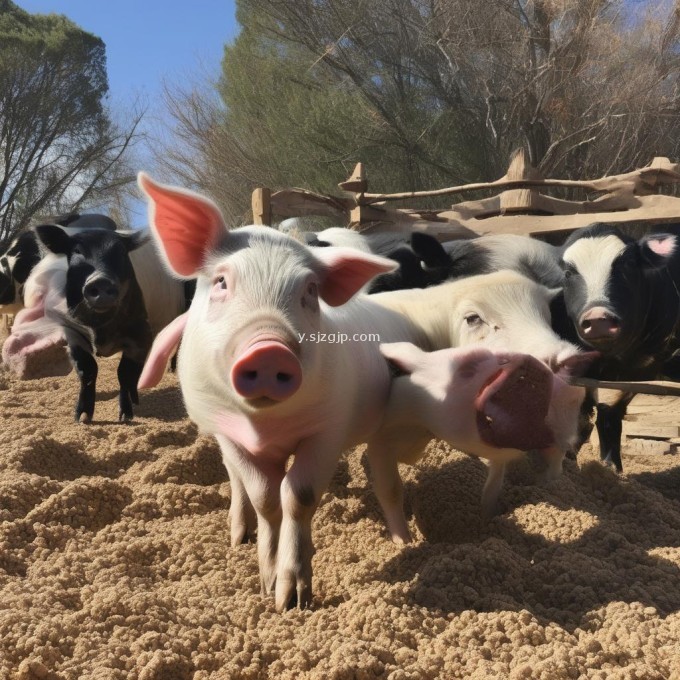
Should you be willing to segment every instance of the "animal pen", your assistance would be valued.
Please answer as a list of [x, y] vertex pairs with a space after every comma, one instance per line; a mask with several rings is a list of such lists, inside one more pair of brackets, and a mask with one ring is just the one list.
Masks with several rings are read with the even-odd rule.
[[[316, 193], [294, 188], [273, 192], [267, 188], [256, 188], [252, 195], [253, 224], [270, 225], [286, 218], [311, 216], [330, 218], [363, 234], [386, 232], [398, 233], [425, 232], [443, 242], [458, 239], [467, 239], [489, 234], [515, 234], [533, 237], [560, 245], [571, 232], [596, 222], [613, 223], [629, 236], [640, 237], [651, 227], [680, 221], [680, 196], [661, 193], [664, 188], [671, 191], [680, 186], [680, 165], [664, 157], [656, 157], [646, 166], [627, 173], [588, 180], [570, 180], [545, 178], [529, 163], [520, 149], [513, 155], [506, 174], [497, 180], [439, 189], [396, 193], [370, 193], [363, 163], [358, 163], [349, 178], [337, 185], [345, 192], [343, 196]], [[675, 451], [680, 444], [680, 425], [657, 419], [646, 426], [626, 422], [624, 435], [636, 441], [644, 450]], [[680, 396], [680, 383], [668, 381], [604, 381], [582, 378], [573, 382], [586, 386], [652, 395]], [[495, 196], [465, 201], [440, 209], [422, 209], [410, 207], [391, 207], [398, 203], [496, 190]], [[577, 190], [586, 195], [585, 200], [570, 200], [547, 195], [544, 190], [553, 188]], [[650, 410], [648, 402], [642, 409], [646, 419]], [[638, 417], [631, 411], [630, 419]]]

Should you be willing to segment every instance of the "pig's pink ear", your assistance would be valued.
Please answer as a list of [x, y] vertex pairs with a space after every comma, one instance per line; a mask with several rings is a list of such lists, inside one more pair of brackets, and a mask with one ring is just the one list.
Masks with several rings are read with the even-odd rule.
[[406, 374], [412, 374], [418, 367], [422, 365], [424, 352], [412, 343], [404, 342], [398, 342], [396, 343], [386, 343], [380, 344], [379, 349], [384, 357], [393, 363]]
[[206, 254], [215, 246], [220, 237], [225, 234], [226, 228], [220, 211], [212, 201], [190, 191], [157, 183], [141, 171], [138, 175], [138, 184], [149, 200], [149, 220], [151, 228], [169, 267], [174, 273], [183, 278], [193, 278], [204, 263]]
[[138, 382], [138, 389], [144, 389], [153, 387], [159, 383], [165, 371], [168, 362], [179, 344], [186, 325], [189, 311], [176, 318], [158, 334], [154, 341], [146, 361], [141, 375]]
[[350, 248], [332, 247], [315, 249], [315, 256], [322, 264], [320, 291], [322, 299], [331, 306], [338, 306], [345, 303], [376, 275], [392, 271], [398, 266], [395, 261]]

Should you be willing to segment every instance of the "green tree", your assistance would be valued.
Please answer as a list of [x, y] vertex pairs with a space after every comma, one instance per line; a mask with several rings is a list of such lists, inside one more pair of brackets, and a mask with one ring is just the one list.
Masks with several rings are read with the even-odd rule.
[[105, 106], [108, 89], [105, 46], [101, 39], [82, 30], [66, 17], [57, 15], [32, 15], [20, 9], [9, 0], [0, 0], [0, 243], [5, 243], [28, 224], [33, 217], [41, 214], [76, 211], [89, 203], [99, 203], [134, 179], [124, 162], [125, 156], [134, 142], [139, 121], [139, 114], [123, 130], [114, 124]]
[[215, 197], [231, 220], [246, 219], [249, 211], [249, 195], [256, 184], [275, 188], [298, 186], [321, 191], [337, 191], [337, 182], [345, 179], [358, 160], [367, 164], [372, 186], [387, 190], [417, 189], [427, 185], [439, 185], [478, 176], [481, 171], [473, 132], [462, 133], [460, 119], [455, 108], [442, 109], [432, 99], [430, 89], [424, 79], [409, 72], [405, 65], [416, 62], [420, 48], [415, 30], [403, 25], [397, 15], [386, 15], [379, 20], [384, 31], [395, 31], [388, 47], [396, 54], [366, 64], [361, 87], [355, 82], [355, 74], [333, 67], [306, 46], [279, 34], [276, 22], [249, 2], [239, 2], [237, 17], [243, 28], [233, 45], [226, 46], [216, 97], [206, 90], [173, 91], [168, 93], [171, 113], [177, 123], [174, 137], [157, 156], [169, 175], [209, 191]]
[[298, 186], [321, 191], [333, 190], [358, 160], [365, 162], [372, 190], [386, 191], [432, 188], [468, 181], [493, 180], [504, 174], [513, 149], [524, 147], [531, 162], [549, 176], [584, 178], [625, 171], [646, 163], [654, 154], [680, 158], [680, 11], [668, 2], [634, 5], [622, 0], [406, 0], [238, 0], [238, 19], [243, 28], [235, 43], [226, 48], [217, 93], [173, 92], [170, 98], [181, 146], [165, 156], [168, 169], [214, 194], [231, 218], [247, 213], [249, 193], [254, 186]]

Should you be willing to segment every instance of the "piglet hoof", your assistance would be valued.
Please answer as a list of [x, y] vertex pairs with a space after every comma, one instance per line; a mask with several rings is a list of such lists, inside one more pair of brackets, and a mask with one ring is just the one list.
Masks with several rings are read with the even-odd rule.
[[602, 464], [606, 467], [612, 469], [618, 474], [623, 473], [623, 468], [615, 463], [610, 456], [607, 456], [601, 460]]
[[297, 607], [302, 609], [307, 608], [311, 605], [312, 598], [311, 583], [298, 582], [292, 573], [288, 573], [281, 577], [277, 577], [276, 586], [276, 595], [275, 602], [277, 611], [281, 612], [285, 610], [290, 610]]
[[407, 544], [412, 542], [412, 539], [408, 530], [404, 533], [398, 532], [391, 532], [391, 539], [393, 543], [399, 546], [403, 546]]
[[266, 597], [274, 593], [276, 582], [275, 578], [269, 582], [267, 579], [260, 577], [260, 592], [263, 597]]
[[488, 498], [483, 495], [480, 504], [480, 519], [485, 523], [491, 522], [499, 513], [500, 509], [499, 495], [490, 495]]
[[231, 547], [234, 548], [238, 547], [239, 545], [243, 545], [255, 542], [255, 536], [251, 534], [245, 528], [236, 532], [232, 531], [231, 540]]
[[130, 423], [133, 419], [133, 414], [129, 413], [119, 412], [119, 422], [122, 423]]
[[79, 414], [76, 414], [76, 421], [81, 424], [90, 424], [92, 421], [92, 415], [85, 412], [83, 412]]

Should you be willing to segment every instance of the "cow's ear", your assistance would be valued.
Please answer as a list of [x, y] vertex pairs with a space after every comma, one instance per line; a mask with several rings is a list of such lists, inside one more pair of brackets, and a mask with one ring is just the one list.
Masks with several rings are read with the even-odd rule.
[[149, 215], [150, 225], [167, 265], [177, 275], [182, 278], [194, 278], [203, 265], [208, 254], [226, 233], [226, 227], [219, 209], [211, 200], [190, 191], [158, 183], [141, 171], [138, 176], [138, 184], [149, 200]]
[[52, 253], [69, 256], [72, 248], [72, 241], [68, 234], [60, 227], [53, 225], [41, 225], [34, 228], [41, 243]]
[[149, 231], [140, 231], [122, 234], [118, 233], [128, 252], [136, 250], [148, 242], [150, 238]]
[[675, 253], [678, 246], [678, 242], [677, 238], [674, 234], [666, 233], [659, 233], [645, 236], [638, 242], [643, 260], [646, 265], [652, 268], [661, 268], [666, 266]]

